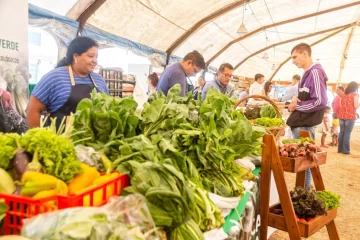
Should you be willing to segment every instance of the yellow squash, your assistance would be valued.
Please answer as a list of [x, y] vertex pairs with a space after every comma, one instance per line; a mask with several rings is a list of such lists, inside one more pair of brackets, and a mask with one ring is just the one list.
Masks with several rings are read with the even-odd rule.
[[53, 176], [46, 174], [38, 172], [30, 171], [26, 171], [23, 175], [21, 180], [21, 184], [22, 188], [20, 194], [23, 196], [33, 196], [40, 192], [45, 190], [58, 189], [61, 194], [66, 194], [68, 193], [68, 189], [66, 184], [62, 181]]
[[81, 168], [83, 169], [83, 173], [76, 175], [76, 177], [70, 182], [68, 186], [69, 188], [69, 194], [77, 194], [83, 191], [83, 189], [91, 185], [94, 180], [100, 176], [100, 175], [96, 168], [88, 166], [87, 164], [81, 163]]
[[[106, 192], [104, 193], [104, 188], [102, 188], [98, 190], [93, 193], [93, 203], [91, 206], [96, 206], [100, 205], [104, 202], [103, 197], [105, 193], [106, 194], [105, 201], [106, 201], [111, 197], [114, 195], [115, 186], [116, 185], [112, 184], [108, 186], [105, 189]], [[114, 179], [121, 175], [117, 171], [113, 173], [104, 175], [99, 177], [100, 178], [95, 179], [91, 186], [84, 190], [84, 192], [96, 186], [99, 186], [109, 182]], [[84, 196], [83, 203], [84, 206], [90, 206], [90, 195], [89, 193], [88, 195]], [[121, 188], [120, 184], [118, 184], [118, 192], [120, 192], [120, 188]]]

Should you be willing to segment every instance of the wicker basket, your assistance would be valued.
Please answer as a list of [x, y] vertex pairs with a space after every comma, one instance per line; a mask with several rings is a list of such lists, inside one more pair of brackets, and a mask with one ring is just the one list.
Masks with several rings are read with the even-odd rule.
[[[235, 109], [244, 101], [251, 98], [260, 98], [270, 103], [274, 108], [278, 118], [280, 118], [282, 117], [280, 112], [277, 106], [272, 100], [265, 96], [259, 95], [250, 95], [248, 96], [243, 98], [239, 100], [235, 103], [234, 108]], [[277, 142], [280, 138], [281, 137], [285, 135], [285, 129], [286, 125], [285, 124], [280, 126], [274, 127], [268, 127], [266, 128], [275, 138]]]

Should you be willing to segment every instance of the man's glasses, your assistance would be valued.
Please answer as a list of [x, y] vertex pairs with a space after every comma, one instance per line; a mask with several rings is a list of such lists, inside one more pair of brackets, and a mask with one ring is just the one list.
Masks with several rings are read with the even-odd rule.
[[222, 72], [221, 73], [227, 78], [232, 78], [234, 76], [231, 74], [226, 74]]

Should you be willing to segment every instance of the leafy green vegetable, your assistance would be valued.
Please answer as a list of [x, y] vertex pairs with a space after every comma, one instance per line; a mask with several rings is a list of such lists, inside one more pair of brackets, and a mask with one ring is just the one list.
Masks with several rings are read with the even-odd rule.
[[297, 187], [292, 191], [291, 190], [290, 194], [294, 209], [299, 218], [303, 218], [307, 220], [310, 218], [314, 218], [315, 216], [322, 215], [326, 215], [326, 212], [323, 200], [319, 199], [316, 194], [315, 190], [313, 188], [307, 189], [305, 189], [301, 187]]
[[323, 190], [325, 191], [318, 191], [316, 192], [316, 196], [320, 199], [324, 201], [326, 211], [327, 210], [329, 210], [334, 209], [340, 207], [340, 196], [336, 194], [329, 191]]
[[13, 133], [8, 133], [6, 134], [0, 133], [0, 168], [2, 168], [5, 170], [9, 170], [10, 166], [11, 159], [14, 157], [16, 149], [20, 147], [19, 141], [20, 137], [20, 135]]
[[308, 143], [315, 144], [315, 141], [312, 139], [308, 137], [304, 138], [301, 137], [300, 139], [283, 139], [282, 142], [283, 144], [287, 144], [296, 143], [301, 144]]
[[[150, 211], [155, 223], [159, 227], [165, 227], [169, 233], [168, 239], [203, 239], [199, 226], [203, 226], [207, 230], [212, 228], [221, 226], [223, 219], [218, 208], [209, 206], [211, 201], [195, 184], [186, 179], [186, 177], [171, 164], [163, 164], [151, 162], [140, 163], [135, 161], [129, 161], [119, 166], [118, 171], [129, 174], [131, 178], [131, 185], [123, 190], [121, 194], [139, 193], [146, 197]], [[194, 220], [197, 221], [198, 224], [194, 224]]]
[[256, 119], [256, 124], [267, 127], [273, 127], [280, 126], [284, 124], [284, 121], [282, 119], [278, 118], [271, 118], [267, 117], [264, 117]]
[[21, 147], [31, 154], [37, 152], [39, 161], [40, 162], [45, 173], [52, 175], [66, 182], [68, 182], [72, 180], [76, 174], [81, 173], [80, 162], [76, 160], [76, 156], [74, 147], [71, 141], [64, 136], [57, 135], [52, 129], [44, 128], [36, 128], [28, 130], [21, 138], [20, 141]]
[[271, 118], [276, 118], [277, 116], [277, 114], [273, 106], [271, 105], [264, 105], [266, 106], [262, 106], [260, 110], [260, 117], [262, 118], [266, 117]]
[[260, 114], [261, 108], [258, 106], [253, 106], [251, 107], [247, 106], [244, 113], [245, 117], [250, 120], [253, 120], [261, 117]]

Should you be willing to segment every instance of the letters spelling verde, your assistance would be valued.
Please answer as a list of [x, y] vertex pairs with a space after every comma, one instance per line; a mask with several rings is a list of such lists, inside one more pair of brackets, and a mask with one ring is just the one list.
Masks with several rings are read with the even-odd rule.
[[19, 51], [19, 43], [3, 39], [0, 39], [0, 48], [8, 49], [12, 50]]

